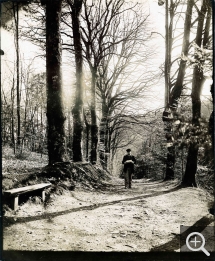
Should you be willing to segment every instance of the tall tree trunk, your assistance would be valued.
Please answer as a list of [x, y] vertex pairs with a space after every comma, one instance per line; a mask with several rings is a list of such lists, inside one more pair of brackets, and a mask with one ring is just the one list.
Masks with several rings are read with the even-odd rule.
[[91, 92], [91, 104], [90, 108], [91, 116], [91, 144], [90, 161], [93, 165], [94, 164], [97, 162], [97, 154], [98, 136], [98, 127], [97, 123], [96, 106], [96, 69], [94, 68], [92, 68], [92, 73]]
[[196, 187], [197, 186], [195, 178], [196, 173], [197, 169], [197, 164], [198, 148], [198, 144], [194, 142], [192, 142], [189, 147], [187, 159], [185, 174], [183, 177], [182, 184], [188, 186], [192, 186]]
[[[1, 106], [2, 108], [1, 113], [2, 111], [1, 116], [1, 135], [2, 145], [3, 147], [6, 143], [7, 136], [6, 133], [7, 126], [6, 126], [7, 124], [6, 123], [7, 117], [10, 117], [10, 115], [6, 112], [8, 107], [5, 95], [3, 89], [1, 91]], [[7, 116], [5, 115], [9, 115]]]
[[[203, 72], [198, 66], [195, 66], [194, 69], [193, 74], [192, 91], [191, 95], [192, 103], [192, 123], [194, 132], [195, 132], [200, 125], [199, 120], [201, 117], [201, 91], [204, 83], [204, 79]], [[185, 173], [182, 180], [182, 184], [188, 186], [197, 186], [195, 178], [197, 169], [198, 152], [199, 146], [198, 141], [196, 137], [199, 133], [194, 133], [194, 134], [190, 141], [190, 145], [188, 151], [187, 161]], [[200, 11], [199, 13], [197, 30], [195, 43], [200, 47], [202, 42], [203, 30], [204, 23], [206, 10], [206, 0], [203, 0], [202, 6]]]
[[110, 170], [110, 164], [111, 144], [110, 126], [110, 124], [108, 120], [106, 123], [105, 143], [105, 158], [106, 168], [109, 172]]
[[17, 144], [19, 147], [21, 138], [20, 136], [21, 134], [21, 130], [20, 123], [21, 125], [20, 114], [20, 84], [19, 86], [20, 81], [19, 62], [20, 64], [19, 59], [19, 16], [18, 3], [16, 3], [16, 15], [17, 19], [16, 24], [16, 58], [17, 80]]
[[[214, 153], [213, 157], [215, 155], [214, 146], [214, 123], [214, 105], [215, 107], [214, 100], [214, 84], [211, 85], [211, 90], [210, 90], [212, 98], [213, 110], [211, 113], [209, 121], [209, 132], [211, 136], [213, 152]], [[208, 41], [209, 37], [209, 33], [210, 29], [212, 14], [212, 8], [210, 5], [208, 8], [207, 18], [205, 27], [205, 31], [203, 41], [203, 46], [207, 46]]]
[[21, 132], [21, 128], [20, 109], [20, 70], [19, 51], [19, 3], [17, 2], [18, 3], [13, 3], [13, 12], [15, 27], [15, 41], [16, 59], [16, 93], [17, 101], [16, 99], [17, 105], [17, 110], [16, 108], [17, 118], [17, 145], [20, 146], [21, 136], [20, 138]]
[[170, 48], [170, 39], [169, 22], [169, 0], [166, 0], [165, 7], [165, 29], [166, 33], [165, 40], [165, 76], [165, 107], [168, 107], [169, 101], [169, 94], [170, 76], [170, 60], [169, 60], [171, 55], [170, 52], [171, 52], [169, 46]]
[[101, 163], [104, 168], [105, 166], [105, 139], [106, 125], [106, 121], [105, 117], [102, 116], [99, 127], [99, 153], [100, 163]]
[[72, 20], [73, 30], [74, 46], [75, 52], [76, 74], [76, 87], [75, 104], [72, 111], [73, 117], [73, 141], [72, 145], [73, 159], [75, 162], [84, 160], [83, 159], [82, 150], [82, 146], [83, 124], [83, 94], [82, 71], [83, 63], [82, 48], [80, 30], [80, 26], [79, 17], [82, 5], [83, 0], [74, 0], [74, 2], [71, 6], [72, 10]]
[[85, 136], [86, 134], [85, 139], [85, 148], [86, 152], [85, 152], [86, 154], [85, 155], [86, 161], [89, 161], [89, 150], [90, 134], [90, 125], [87, 120], [87, 116], [85, 111], [84, 112], [85, 131]]
[[[164, 71], [165, 79], [165, 110], [163, 114], [168, 114], [168, 118], [170, 116], [169, 111], [170, 113], [169, 105], [170, 83], [171, 60], [171, 56], [172, 36], [172, 32], [173, 26], [172, 28], [174, 14], [173, 13], [171, 7], [170, 9], [171, 13], [170, 21], [170, 25], [169, 22], [169, 0], [166, 0], [165, 5], [165, 29], [166, 33], [165, 40], [165, 73]], [[166, 120], [164, 116], [163, 118], [165, 135], [167, 140], [167, 153], [166, 170], [166, 174], [164, 180], [174, 179], [174, 164], [175, 156], [174, 147], [172, 144], [172, 140], [170, 140], [172, 134], [171, 123], [171, 119], [169, 118]]]
[[207, 0], [207, 14], [205, 26], [204, 32], [203, 43], [203, 47], [206, 48], [207, 48], [208, 43], [209, 41], [210, 35], [210, 31], [212, 20], [212, 8], [211, 1], [209, 0]]
[[72, 135], [71, 120], [71, 112], [69, 108], [67, 116], [68, 118], [67, 117], [68, 121], [68, 138], [67, 145], [69, 157], [72, 158]]
[[49, 165], [53, 164], [56, 162], [61, 162], [65, 160], [66, 153], [65, 150], [65, 132], [64, 127], [65, 121], [65, 117], [63, 109], [62, 92], [61, 62], [62, 58], [61, 51], [60, 22], [61, 16], [61, 10], [62, 0], [56, 0], [54, 1], [46, 1], [46, 59], [47, 81], [47, 106], [48, 144], [48, 149]]
[[[209, 121], [209, 133], [211, 137], [213, 152], [214, 154], [214, 123], [215, 125], [214, 120], [214, 108], [210, 116]], [[211, 92], [212, 99], [213, 109], [215, 105], [214, 102], [214, 84], [212, 84], [211, 87], [210, 93]]]
[[15, 80], [13, 76], [13, 80], [11, 92], [11, 140], [14, 152], [15, 155], [16, 153], [16, 145], [15, 140], [14, 125], [14, 94], [15, 84]]
[[40, 119], [40, 149], [41, 157], [42, 159], [43, 149], [43, 115], [42, 104], [41, 104]]
[[[180, 62], [178, 73], [177, 77], [176, 82], [170, 94], [170, 107], [172, 110], [176, 110], [177, 109], [178, 101], [181, 96], [181, 95], [183, 88], [183, 84], [186, 71], [185, 72], [186, 67], [186, 63], [187, 63], [186, 59], [181, 59]], [[187, 57], [189, 48], [190, 42], [190, 34], [191, 28], [192, 14], [192, 10], [194, 5], [194, 1], [192, 0], [188, 0], [187, 3], [186, 17], [185, 18], [183, 39], [182, 50], [182, 55]]]
[[[178, 103], [178, 99], [180, 98], [183, 87], [184, 75], [185, 77], [186, 61], [181, 59], [178, 73], [175, 85], [169, 96], [169, 100], [168, 107], [166, 110], [166, 122], [164, 116], [163, 119], [165, 123], [165, 128], [167, 143], [167, 153], [166, 172], [164, 180], [174, 179], [175, 150], [174, 141], [172, 132], [173, 128], [173, 120], [172, 115], [176, 111]], [[190, 35], [192, 15], [192, 9], [194, 4], [194, 0], [188, 0], [184, 26], [184, 35], [182, 49], [182, 54], [187, 56], [190, 42]], [[172, 22], [170, 23], [169, 35], [166, 41], [169, 39], [170, 44], [166, 44], [166, 48], [170, 48], [169, 52], [171, 52], [171, 48], [172, 42], [171, 38], [172, 32], [171, 34], [170, 28], [172, 31]], [[170, 14], [171, 22], [173, 17], [173, 13], [171, 11]], [[167, 80], [165, 85], [170, 84], [167, 76], [166, 75]], [[166, 56], [166, 60], [169, 64], [170, 62]], [[167, 66], [167, 72], [170, 73]], [[166, 101], [168, 98], [166, 96]]]
[[[106, 169], [108, 169], [108, 165], [109, 157], [110, 152], [108, 143], [109, 135], [108, 136], [109, 131], [108, 112], [107, 104], [106, 106], [105, 101], [103, 101], [102, 104], [102, 116], [99, 129], [100, 137], [99, 141], [100, 159], [102, 166]], [[105, 99], [104, 97], [103, 99]]]

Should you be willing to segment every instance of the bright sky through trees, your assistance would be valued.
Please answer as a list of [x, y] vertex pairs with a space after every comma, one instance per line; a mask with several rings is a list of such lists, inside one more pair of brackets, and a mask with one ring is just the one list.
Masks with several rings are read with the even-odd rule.
[[[148, 49], [152, 49], [154, 53], [151, 57], [150, 65], [153, 69], [156, 73], [162, 73], [160, 68], [165, 58], [165, 53], [164, 48], [165, 42], [164, 38], [165, 32], [165, 25], [164, 8], [157, 5], [157, 0], [140, 0], [138, 2], [143, 4], [145, 14], [149, 14], [148, 21], [148, 26], [151, 31], [151, 39], [146, 44]], [[9, 74], [14, 70], [15, 54], [14, 39], [12, 34], [1, 28], [1, 47], [5, 54], [1, 57], [2, 69], [2, 83], [5, 87], [10, 85], [9, 78], [10, 80]], [[30, 63], [34, 73], [45, 71], [45, 59], [40, 56], [44, 55], [38, 47], [27, 41], [20, 40], [20, 53], [22, 60], [23, 68], [27, 68]], [[164, 84], [163, 75], [150, 88], [148, 94], [147, 92], [144, 100], [137, 101], [136, 108], [138, 108], [140, 113], [147, 110], [151, 110], [163, 107], [164, 105]], [[71, 59], [65, 50], [63, 53], [63, 61], [62, 65], [63, 81], [65, 96], [65, 104], [67, 104], [69, 97], [72, 97], [73, 90], [71, 88], [74, 83], [74, 69], [71, 65]], [[211, 81], [210, 79], [206, 81], [205, 86], [202, 92], [202, 99], [206, 96], [210, 96], [210, 87]], [[21, 12], [20, 17], [21, 19], [20, 24], [25, 24], [25, 17], [23, 12]], [[145, 67], [149, 66], [148, 64], [139, 66], [140, 73], [136, 72], [136, 78], [138, 78], [142, 71], [142, 66]], [[181, 45], [176, 48], [175, 52], [176, 56], [180, 56], [181, 49]], [[133, 2], [137, 2], [134, 0], [130, 1]], [[152, 68], [146, 68], [151, 70]], [[144, 105], [140, 103], [144, 103]]]

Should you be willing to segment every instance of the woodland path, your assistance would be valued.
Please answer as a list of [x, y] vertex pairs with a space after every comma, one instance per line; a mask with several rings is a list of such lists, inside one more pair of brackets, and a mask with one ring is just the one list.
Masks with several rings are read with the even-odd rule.
[[18, 208], [16, 215], [9, 214], [4, 217], [4, 250], [55, 250], [61, 251], [65, 250], [70, 251], [126, 251], [130, 252], [141, 251], [139, 252], [162, 250], [179, 251], [179, 243], [178, 236], [180, 232], [180, 225], [189, 226], [197, 224], [205, 227], [214, 223], [214, 217], [208, 213], [208, 202], [213, 199], [203, 190], [196, 188], [182, 188], [178, 186], [176, 181], [169, 182], [151, 181], [146, 179], [134, 180], [132, 189], [128, 190], [124, 189], [123, 183], [122, 179], [116, 178], [112, 180], [112, 186], [104, 191], [92, 191], [79, 188], [72, 192], [68, 192], [61, 196], [53, 197], [46, 207], [40, 204], [36, 205], [28, 202]]

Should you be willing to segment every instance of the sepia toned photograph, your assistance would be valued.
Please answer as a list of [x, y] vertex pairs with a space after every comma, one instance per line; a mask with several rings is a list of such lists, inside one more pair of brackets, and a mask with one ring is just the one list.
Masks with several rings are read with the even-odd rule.
[[[144, 253], [172, 253], [177, 255], [185, 248], [188, 252], [212, 257], [214, 250], [211, 242], [215, 242], [215, 235], [208, 232], [214, 225], [214, 126], [213, 43], [213, 9], [211, 0], [10, 0], [1, 0], [1, 36], [0, 55], [1, 61], [1, 131], [2, 153], [2, 244], [4, 261], [23, 261], [42, 260], [42, 253], [50, 253], [49, 260], [74, 260], [57, 258], [57, 253], [110, 253], [130, 255], [130, 259], [117, 260], [143, 260]], [[140, 259], [131, 259], [135, 253], [140, 255]], [[197, 245], [203, 239], [204, 249]], [[155, 254], [152, 260], [162, 260]], [[184, 247], [179, 246], [182, 235]], [[207, 249], [207, 237], [211, 245]]]

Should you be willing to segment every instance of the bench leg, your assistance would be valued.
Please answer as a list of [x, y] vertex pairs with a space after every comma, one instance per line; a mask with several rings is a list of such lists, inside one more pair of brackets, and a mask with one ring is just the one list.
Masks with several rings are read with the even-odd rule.
[[17, 196], [13, 198], [12, 201], [12, 208], [13, 210], [17, 210], [18, 206], [19, 198], [19, 196]]
[[41, 191], [41, 196], [43, 203], [45, 200], [45, 191]]

